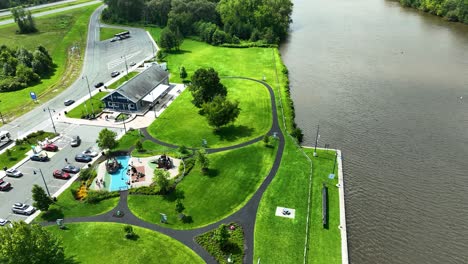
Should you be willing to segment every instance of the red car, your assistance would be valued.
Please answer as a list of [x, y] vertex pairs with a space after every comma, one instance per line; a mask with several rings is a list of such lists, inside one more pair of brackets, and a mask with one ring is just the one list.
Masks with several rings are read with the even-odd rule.
[[49, 143], [45, 145], [41, 148], [46, 151], [50, 151], [55, 152], [53, 151], [58, 151], [58, 146], [55, 145], [51, 143]]
[[0, 191], [6, 191], [10, 189], [11, 188], [11, 184], [10, 183], [5, 181], [1, 179], [0, 180]]
[[66, 172], [59, 170], [54, 170], [53, 175], [54, 178], [60, 179], [64, 179], [66, 180], [71, 178], [70, 174]]

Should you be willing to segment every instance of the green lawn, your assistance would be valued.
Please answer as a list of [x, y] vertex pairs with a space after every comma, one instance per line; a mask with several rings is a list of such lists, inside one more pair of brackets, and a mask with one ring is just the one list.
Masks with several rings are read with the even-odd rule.
[[55, 137], [54, 133], [48, 132], [44, 132], [43, 134], [30, 138], [29, 140], [22, 143], [11, 148], [10, 150], [0, 154], [0, 169], [5, 167], [10, 168], [23, 159], [26, 158], [26, 153], [31, 150], [31, 145], [36, 144], [38, 140], [41, 141], [47, 138], [51, 139]]
[[[263, 263], [303, 263], [305, 233], [306, 227], [308, 189], [309, 179], [309, 162], [292, 143], [288, 138], [280, 169], [264, 194], [258, 210], [255, 229], [255, 242], [254, 263], [259, 257]], [[339, 215], [338, 190], [335, 186], [338, 180], [328, 180], [328, 175], [333, 169], [334, 153], [318, 150], [319, 156], [313, 159], [313, 186], [310, 229], [308, 256], [308, 263], [341, 263], [341, 246], [339, 230]], [[326, 182], [329, 187], [329, 229], [322, 229], [322, 197], [321, 193], [322, 187], [322, 182]], [[281, 218], [274, 215], [277, 206], [296, 209], [296, 219]], [[271, 236], [273, 229], [275, 234]]]
[[144, 140], [146, 141], [143, 141], [143, 150], [144, 151], [140, 152], [135, 149], [132, 153], [132, 156], [139, 157], [148, 157], [157, 155], [166, 154], [173, 157], [178, 157], [182, 154], [177, 151], [177, 149], [163, 146], [148, 140]]
[[120, 197], [116, 197], [104, 200], [96, 204], [91, 204], [75, 200], [70, 190], [79, 188], [81, 182], [76, 181], [66, 190], [58, 197], [57, 202], [51, 206], [47, 214], [41, 213], [41, 217], [37, 220], [50, 220], [54, 221], [58, 218], [66, 218], [98, 215], [107, 212], [116, 206]]
[[124, 151], [129, 149], [135, 145], [137, 141], [142, 139], [142, 134], [141, 136], [139, 130], [134, 130], [132, 131], [128, 131], [122, 138], [118, 140], [118, 144], [116, 148], [113, 149], [113, 151]]
[[67, 224], [65, 219], [66, 230], [60, 230], [55, 226], [47, 227], [46, 229], [62, 239], [66, 256], [75, 258], [73, 259], [80, 263], [102, 263], [104, 262], [108, 264], [135, 263], [204, 263], [202, 259], [193, 251], [178, 241], [167, 236], [150, 230], [134, 226], [133, 229], [138, 236], [137, 240], [125, 239], [124, 225], [115, 223], [89, 223]]
[[[0, 105], [0, 111], [10, 119], [26, 112], [37, 106], [32, 101], [29, 94], [32, 90], [38, 95], [40, 101], [45, 101], [56, 96], [73, 82], [81, 70], [89, 19], [90, 15], [100, 4], [97, 4], [45, 17], [35, 19], [39, 32], [32, 34], [22, 35], [16, 34], [17, 26], [14, 24], [0, 26], [0, 43], [12, 47], [22, 46], [28, 49], [34, 49], [39, 45], [46, 47], [53, 59], [53, 61], [57, 66], [54, 73], [50, 78], [44, 79], [38, 84], [15, 92], [1, 93], [2, 102]], [[72, 46], [79, 47], [72, 56], [68, 56]]]
[[88, 113], [91, 114], [92, 112], [91, 102], [92, 102], [95, 114], [99, 114], [105, 106], [101, 99], [109, 93], [106, 92], [100, 92], [92, 96], [91, 101], [88, 99], [84, 102], [72, 109], [71, 111], [67, 112], [66, 116], [70, 118], [80, 118]]
[[[168, 196], [153, 196], [131, 195], [128, 200], [129, 206], [134, 214], [148, 222], [160, 224], [160, 212], [168, 215], [168, 222], [165, 226], [178, 229], [187, 229], [206, 225], [221, 219], [234, 212], [247, 202], [259, 186], [270, 170], [277, 149], [265, 147], [261, 142], [243, 148], [209, 155], [210, 161], [210, 172], [206, 175], [201, 175], [199, 166], [195, 166], [177, 187], [176, 193]], [[178, 219], [178, 215], [175, 210], [175, 199], [180, 198], [185, 208], [184, 214], [191, 217], [193, 222], [183, 223]]]
[[129, 80], [135, 76], [139, 74], [139, 72], [129, 72], [129, 73], [120, 79], [113, 83], [106, 88], [111, 89], [115, 89], [117, 88], [125, 82]]
[[113, 38], [115, 34], [120, 33], [124, 31], [123, 29], [109, 28], [105, 27], [101, 27], [100, 30], [100, 41], [101, 41]]
[[[228, 89], [228, 98], [232, 100], [238, 100], [240, 103], [241, 112], [238, 118], [233, 124], [223, 127], [218, 131], [214, 131], [214, 129], [208, 125], [206, 118], [198, 114], [199, 109], [194, 106], [191, 102], [192, 98], [190, 91], [186, 90], [148, 127], [148, 132], [154, 137], [165, 142], [192, 147], [200, 147], [202, 139], [206, 139], [210, 148], [233, 145], [261, 136], [267, 133], [271, 126], [271, 118], [272, 114], [270, 100], [268, 90], [262, 85], [253, 81], [230, 79], [221, 80]], [[190, 133], [186, 133], [189, 129]]]

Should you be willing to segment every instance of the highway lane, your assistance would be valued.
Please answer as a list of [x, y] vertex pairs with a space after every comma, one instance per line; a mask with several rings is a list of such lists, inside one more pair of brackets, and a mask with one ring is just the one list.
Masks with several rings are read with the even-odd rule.
[[[49, 7], [57, 5], [59, 5], [67, 3], [75, 2], [77, 0], [62, 0], [64, 1], [59, 1], [51, 3], [39, 5], [23, 8], [26, 10], [32, 10]], [[1, 11], [0, 14], [0, 19], [2, 16], [11, 15], [11, 11], [7, 10], [5, 11]]]
[[[81, 75], [72, 85], [49, 102], [39, 102], [38, 106], [33, 110], [3, 126], [1, 130], [9, 130], [13, 138], [21, 137], [37, 130], [53, 131], [52, 124], [48, 113], [42, 110], [47, 107], [56, 110], [52, 114], [55, 121], [58, 114], [62, 114], [65, 107], [63, 102], [68, 99], [76, 100], [88, 95], [87, 81], [81, 77], [87, 75], [91, 89], [95, 89], [94, 84], [101, 81], [106, 82], [111, 80], [110, 73], [115, 70], [125, 73], [125, 61], [121, 56], [127, 55], [129, 65], [131, 61], [140, 62], [153, 54], [151, 41], [145, 30], [125, 27], [121, 30], [130, 30], [132, 38], [114, 42], [107, 41], [99, 41], [99, 31], [101, 25], [99, 21], [100, 14], [104, 6], [100, 6], [92, 15], [90, 19], [87, 43], [87, 49], [85, 53], [84, 64]], [[12, 183], [13, 189], [8, 192], [0, 192], [0, 218], [6, 218], [12, 220], [25, 219], [25, 217], [11, 214], [11, 205], [16, 202], [32, 203], [31, 190], [33, 184], [44, 186], [39, 174], [34, 175], [31, 168], [41, 168], [49, 186], [52, 194], [65, 184], [65, 180], [58, 180], [51, 177], [54, 169], [62, 168], [65, 164], [64, 159], [66, 158], [74, 164], [74, 156], [88, 147], [96, 145], [96, 139], [102, 127], [61, 123], [55, 122], [56, 130], [62, 137], [58, 143], [63, 149], [54, 155], [49, 162], [44, 163], [32, 161], [28, 161], [18, 168], [24, 171], [26, 175], [18, 179], [8, 177], [4, 179]], [[72, 135], [80, 135], [83, 141], [79, 148], [71, 148], [68, 143]], [[122, 129], [112, 129], [120, 134]]]

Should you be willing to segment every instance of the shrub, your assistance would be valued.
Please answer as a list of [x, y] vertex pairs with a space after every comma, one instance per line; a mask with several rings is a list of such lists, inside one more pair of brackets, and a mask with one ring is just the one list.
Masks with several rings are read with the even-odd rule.
[[81, 170], [80, 174], [80, 178], [82, 181], [86, 181], [90, 179], [92, 180], [93, 179], [97, 176], [97, 172], [91, 168], [88, 168]]
[[85, 200], [86, 203], [92, 204], [96, 204], [103, 200], [108, 199], [114, 197], [118, 197], [120, 194], [117, 192], [99, 191], [89, 190], [87, 196]]
[[136, 188], [131, 188], [129, 191], [130, 194], [150, 195], [159, 195], [160, 193], [160, 188], [155, 185], [153, 186], [144, 186]]

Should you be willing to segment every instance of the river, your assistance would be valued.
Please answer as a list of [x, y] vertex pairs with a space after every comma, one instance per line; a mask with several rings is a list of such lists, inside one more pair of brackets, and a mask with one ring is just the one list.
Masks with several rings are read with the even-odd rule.
[[381, 0], [359, 0], [355, 1], [335, 0], [296, 0], [290, 37], [281, 48], [283, 59], [289, 69], [292, 95], [296, 109], [296, 121], [305, 134], [304, 145], [313, 145], [318, 123], [320, 127], [319, 146], [326, 144], [343, 150], [346, 191], [346, 206], [350, 259], [351, 263], [468, 263], [468, 25], [449, 23], [438, 17], [402, 7], [396, 2]]

